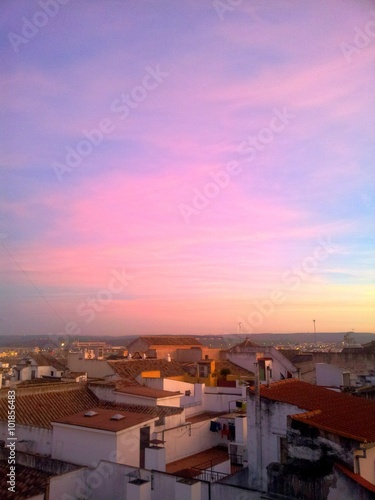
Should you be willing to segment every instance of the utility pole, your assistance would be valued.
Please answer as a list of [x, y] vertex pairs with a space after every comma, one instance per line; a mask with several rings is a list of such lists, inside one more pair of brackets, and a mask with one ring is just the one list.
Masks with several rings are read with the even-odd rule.
[[314, 330], [315, 345], [317, 348], [317, 343], [316, 330], [315, 319], [313, 320]]

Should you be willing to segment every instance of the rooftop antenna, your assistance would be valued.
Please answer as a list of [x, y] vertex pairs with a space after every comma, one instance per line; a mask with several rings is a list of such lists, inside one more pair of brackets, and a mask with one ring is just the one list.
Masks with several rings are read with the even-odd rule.
[[314, 332], [315, 344], [317, 347], [317, 342], [316, 331], [315, 318], [313, 321], [314, 328]]

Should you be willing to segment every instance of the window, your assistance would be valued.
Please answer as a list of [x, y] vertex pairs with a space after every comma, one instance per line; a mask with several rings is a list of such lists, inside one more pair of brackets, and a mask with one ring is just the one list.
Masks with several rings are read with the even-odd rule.
[[263, 360], [258, 360], [259, 370], [259, 379], [260, 381], [264, 381], [266, 380], [265, 365], [265, 361]]

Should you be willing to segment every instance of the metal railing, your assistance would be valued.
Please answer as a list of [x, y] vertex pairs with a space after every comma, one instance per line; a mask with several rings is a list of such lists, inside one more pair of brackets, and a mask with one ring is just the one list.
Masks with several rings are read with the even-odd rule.
[[229, 474], [208, 469], [204, 469], [197, 467], [192, 467], [192, 471], [197, 472], [195, 479], [199, 479], [205, 481], [211, 482], [216, 482], [228, 476]]
[[216, 482], [228, 476], [228, 475], [236, 473], [243, 468], [243, 456], [235, 454], [228, 454], [228, 459], [230, 460], [231, 468], [231, 472], [229, 473], [214, 471], [213, 468], [219, 462], [211, 460], [197, 465], [191, 468], [191, 470], [197, 473], [196, 478], [206, 481], [212, 482]]

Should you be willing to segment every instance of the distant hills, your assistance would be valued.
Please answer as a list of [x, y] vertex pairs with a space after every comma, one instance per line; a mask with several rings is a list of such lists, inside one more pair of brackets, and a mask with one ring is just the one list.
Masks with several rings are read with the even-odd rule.
[[[314, 333], [297, 333], [275, 334], [270, 333], [254, 334], [244, 334], [231, 333], [223, 335], [190, 335], [196, 338], [204, 345], [216, 348], [226, 348], [241, 342], [247, 338], [253, 342], [262, 345], [275, 345], [279, 344], [288, 345], [307, 343], [315, 343], [315, 337]], [[31, 347], [56, 346], [61, 342], [65, 342], [66, 338], [56, 336], [36, 335], [0, 335], [0, 347]], [[70, 338], [72, 342], [77, 340], [82, 341], [104, 341], [113, 346], [126, 346], [140, 335], [133, 335], [116, 337], [106, 335], [104, 336], [75, 336]], [[320, 332], [316, 334], [316, 339], [318, 343], [341, 343], [344, 339], [344, 335], [348, 332]], [[360, 345], [375, 340], [375, 334], [367, 332], [352, 332], [351, 336], [356, 345]]]

